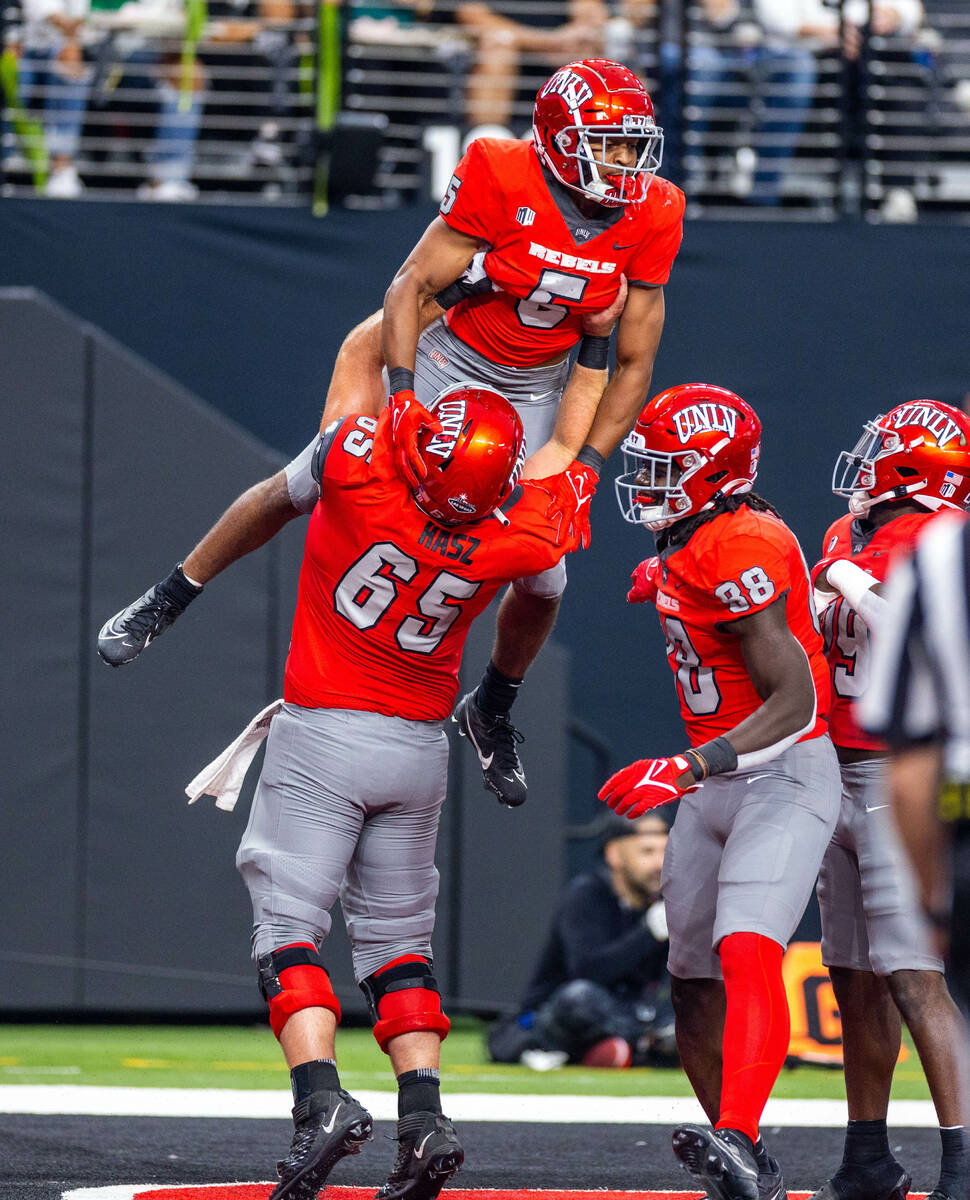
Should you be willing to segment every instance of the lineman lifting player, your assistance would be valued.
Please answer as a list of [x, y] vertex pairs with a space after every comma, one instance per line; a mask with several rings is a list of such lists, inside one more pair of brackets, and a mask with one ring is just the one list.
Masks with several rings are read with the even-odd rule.
[[[373, 415], [386, 403], [380, 368], [386, 362], [402, 472], [421, 476], [412, 441], [428, 417], [423, 407], [441, 388], [465, 378], [483, 379], [509, 397], [522, 417], [532, 454], [524, 478], [550, 476], [578, 458], [589, 493], [595, 487], [601, 465], [630, 429], [647, 393], [664, 320], [664, 287], [681, 241], [684, 195], [672, 184], [657, 176], [663, 139], [648, 95], [634, 73], [610, 60], [585, 60], [564, 65], [538, 90], [531, 143], [484, 138], [473, 142], [456, 169], [438, 213], [391, 283], [382, 311], [349, 334], [337, 362], [323, 421], [359, 407], [365, 393]], [[523, 676], [553, 627], [566, 578], [563, 564], [550, 571], [517, 580], [502, 599], [491, 660], [477, 690], [463, 699], [456, 713], [460, 731], [471, 738], [482, 764], [486, 786], [510, 807], [525, 801], [526, 783], [509, 714]], [[626, 278], [630, 290], [617, 332], [616, 367], [599, 404], [561, 403], [570, 350], [581, 340], [579, 369], [606, 367], [608, 339], [584, 337], [583, 316], [611, 303]], [[475, 254], [485, 251], [476, 278], [454, 287]]]

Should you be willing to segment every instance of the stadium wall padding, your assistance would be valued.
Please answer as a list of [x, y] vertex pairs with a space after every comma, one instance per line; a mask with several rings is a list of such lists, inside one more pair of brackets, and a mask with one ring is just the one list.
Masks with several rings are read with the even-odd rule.
[[[780, 507], [813, 558], [827, 524], [844, 510], [828, 489], [837, 451], [853, 445], [865, 418], [896, 403], [926, 395], [957, 404], [970, 386], [970, 240], [965, 226], [877, 226], [854, 222], [822, 224], [751, 220], [736, 222], [687, 221], [683, 246], [666, 289], [667, 321], [654, 375], [655, 389], [699, 379], [732, 387], [753, 404], [766, 425], [759, 488]], [[286, 455], [303, 448], [316, 426], [334, 357], [346, 331], [379, 306], [388, 282], [436, 210], [428, 206], [377, 212], [335, 211], [321, 220], [300, 209], [197, 207], [9, 199], [0, 204], [0, 284], [34, 285], [107, 332]], [[593, 551], [575, 556], [556, 636], [572, 652], [575, 715], [610, 739], [618, 762], [681, 747], [683, 733], [655, 621], [623, 600], [632, 566], [651, 551], [650, 538], [619, 520], [611, 482], [620, 465], [616, 454], [593, 501]], [[591, 795], [586, 816], [597, 811]]]
[[[4, 770], [0, 822], [4, 869], [0, 874], [0, 1012], [262, 1014], [249, 957], [250, 907], [233, 858], [247, 819], [256, 769], [233, 814], [218, 811], [207, 798], [188, 808], [182, 788], [273, 696], [280, 695], [305, 527], [301, 519], [211, 584], [171, 631], [134, 664], [112, 671], [97, 659], [94, 639], [102, 621], [166, 574], [236, 494], [280, 468], [281, 455], [100, 332], [31, 289], [0, 289], [0, 361], [5, 603], [0, 635], [5, 701], [0, 746]], [[506, 1005], [524, 985], [532, 965], [533, 939], [508, 940], [509, 925], [544, 927], [562, 879], [567, 654], [553, 645], [539, 671], [542, 685], [525, 710], [538, 729], [530, 744], [537, 777], [531, 807], [513, 818], [482, 791], [477, 767], [464, 743], [455, 763], [439, 848], [442, 887], [435, 943], [439, 978], [447, 997], [476, 1008]], [[363, 1013], [340, 919], [324, 953], [346, 1010]], [[473, 634], [472, 670], [487, 659], [492, 620], [488, 615]], [[551, 839], [538, 860], [531, 847]]]

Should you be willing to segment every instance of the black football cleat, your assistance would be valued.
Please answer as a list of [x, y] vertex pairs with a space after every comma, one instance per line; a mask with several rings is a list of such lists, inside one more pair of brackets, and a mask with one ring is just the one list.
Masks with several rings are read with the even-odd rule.
[[810, 1200], [906, 1200], [911, 1183], [910, 1174], [892, 1157], [872, 1164], [842, 1164], [834, 1176], [828, 1180], [815, 1193]]
[[441, 1114], [424, 1111], [410, 1114], [398, 1120], [397, 1126], [398, 1154], [393, 1168], [387, 1180], [376, 1193], [375, 1200], [434, 1200], [450, 1177], [461, 1168], [464, 1160], [464, 1152], [450, 1120]]
[[758, 1165], [747, 1140], [742, 1134], [726, 1129], [715, 1131], [695, 1125], [683, 1125], [676, 1128], [672, 1137], [672, 1147], [675, 1154], [689, 1172], [701, 1185], [711, 1200], [761, 1200], [758, 1185]]
[[492, 717], [481, 711], [472, 692], [465, 695], [456, 708], [452, 719], [458, 726], [459, 733], [469, 738], [480, 760], [486, 788], [494, 793], [504, 806], [517, 807], [524, 803], [527, 797], [527, 787], [523, 768], [516, 749], [516, 744], [524, 741], [524, 737], [512, 724], [507, 715]]
[[760, 1200], [788, 1200], [786, 1187], [780, 1166], [777, 1160], [770, 1156], [766, 1155], [757, 1159], [759, 1171], [757, 1183]]
[[371, 1116], [353, 1097], [343, 1090], [327, 1090], [313, 1093], [295, 1106], [292, 1111], [295, 1128], [289, 1154], [276, 1165], [280, 1181], [270, 1195], [269, 1200], [314, 1200], [336, 1163], [347, 1155], [359, 1153], [362, 1145], [372, 1134], [373, 1122]]
[[203, 589], [188, 582], [178, 565], [168, 577], [154, 586], [140, 598], [116, 614], [103, 625], [98, 636], [98, 653], [105, 662], [114, 667], [122, 666], [134, 660], [150, 643], [168, 629], [191, 602]]

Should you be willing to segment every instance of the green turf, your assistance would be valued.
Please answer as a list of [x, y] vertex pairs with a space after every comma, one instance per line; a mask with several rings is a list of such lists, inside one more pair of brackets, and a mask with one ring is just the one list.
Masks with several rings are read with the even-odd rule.
[[[267, 1027], [0, 1025], [0, 1084], [85, 1084], [92, 1085], [280, 1089], [288, 1087], [288, 1078], [275, 1040]], [[540, 1073], [521, 1066], [502, 1066], [486, 1061], [481, 1023], [459, 1017], [442, 1049], [442, 1081], [449, 1091], [611, 1095], [690, 1095], [690, 1086], [680, 1070], [637, 1069], [624, 1071], [592, 1070], [575, 1067]], [[349, 1088], [390, 1090], [393, 1085], [387, 1061], [366, 1028], [341, 1029], [337, 1044], [342, 1083]], [[773, 1094], [785, 1098], [844, 1098], [842, 1075], [838, 1070], [804, 1066], [782, 1072]], [[892, 1096], [898, 1099], [928, 1099], [927, 1083], [913, 1053], [897, 1069]]]

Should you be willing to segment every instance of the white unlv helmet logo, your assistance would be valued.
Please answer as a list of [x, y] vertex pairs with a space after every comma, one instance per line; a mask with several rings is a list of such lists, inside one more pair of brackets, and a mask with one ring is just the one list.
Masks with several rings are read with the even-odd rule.
[[673, 415], [673, 421], [681, 444], [686, 445], [694, 434], [701, 432], [724, 432], [733, 439], [736, 430], [738, 415], [736, 411], [724, 405], [712, 403], [691, 405]]
[[555, 94], [561, 95], [571, 113], [575, 112], [592, 97], [593, 93], [589, 84], [580, 76], [571, 70], [563, 69], [553, 75], [542, 88], [540, 94], [541, 98]]

